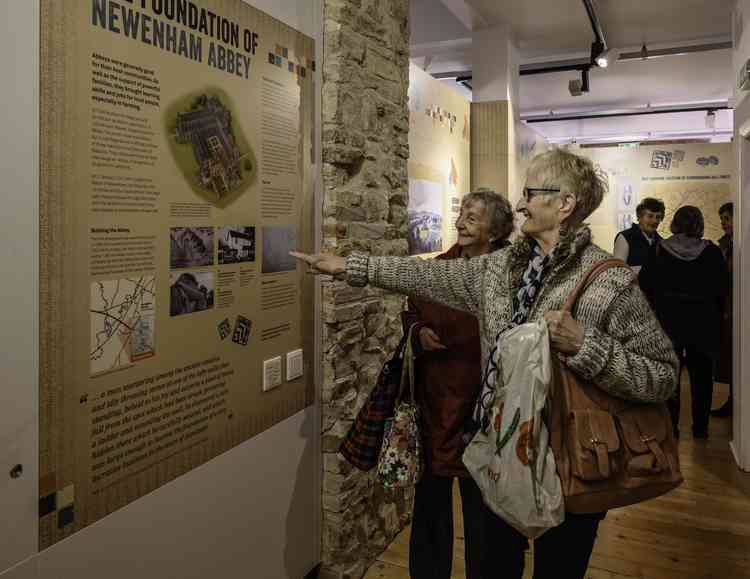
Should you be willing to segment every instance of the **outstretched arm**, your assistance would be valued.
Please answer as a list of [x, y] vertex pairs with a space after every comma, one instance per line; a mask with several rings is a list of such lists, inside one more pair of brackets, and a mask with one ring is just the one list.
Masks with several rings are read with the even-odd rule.
[[476, 314], [479, 312], [483, 281], [488, 261], [493, 253], [470, 259], [440, 260], [424, 260], [417, 258], [391, 257], [380, 257], [354, 252], [347, 258], [323, 254], [309, 255], [292, 251], [293, 256], [309, 264], [315, 272], [333, 275], [338, 278], [345, 278], [350, 285], [357, 286], [371, 285], [424, 299]]

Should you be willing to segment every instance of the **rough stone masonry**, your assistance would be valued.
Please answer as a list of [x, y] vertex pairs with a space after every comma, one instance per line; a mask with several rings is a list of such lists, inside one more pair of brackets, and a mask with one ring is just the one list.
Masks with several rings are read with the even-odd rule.
[[[324, 47], [322, 125], [324, 202], [323, 250], [346, 256], [353, 248], [377, 254], [407, 255], [406, 209], [408, 197], [408, 112], [409, 0], [324, 0]], [[324, 350], [322, 396], [322, 444], [324, 456], [323, 493], [323, 579], [360, 579], [370, 564], [409, 520], [411, 492], [387, 492], [375, 482], [374, 473], [363, 474], [353, 469], [336, 451], [343, 436], [374, 385], [385, 358], [393, 351], [401, 336], [400, 314], [405, 301], [399, 296], [371, 288], [350, 288], [339, 281], [323, 285]]]

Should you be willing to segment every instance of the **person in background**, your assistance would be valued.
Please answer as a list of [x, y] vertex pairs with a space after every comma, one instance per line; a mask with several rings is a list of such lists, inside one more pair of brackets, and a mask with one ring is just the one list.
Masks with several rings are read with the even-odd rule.
[[647, 197], [636, 207], [637, 224], [633, 224], [631, 228], [620, 232], [616, 235], [614, 243], [614, 256], [625, 261], [633, 270], [637, 275], [650, 258], [652, 258], [656, 247], [661, 238], [657, 231], [665, 215], [665, 204], [660, 200], [655, 198]]
[[[707, 439], [713, 387], [713, 365], [718, 353], [723, 300], [728, 286], [728, 274], [721, 250], [710, 241], [703, 239], [704, 219], [699, 208], [692, 206], [682, 206], [674, 215], [670, 228], [673, 235], [659, 244], [654, 259], [645, 265], [638, 276], [643, 292], [651, 297], [655, 312], [673, 343], [689, 373], [692, 398], [692, 430], [694, 439]], [[679, 387], [668, 403], [676, 436], [679, 436], [680, 394]]]
[[722, 315], [720, 345], [718, 359], [716, 366], [715, 381], [729, 384], [729, 396], [726, 402], [719, 408], [711, 411], [711, 416], [722, 417], [732, 416], [733, 400], [733, 257], [733, 202], [722, 204], [719, 210], [721, 225], [725, 235], [719, 239], [718, 244], [726, 263], [729, 276], [729, 287], [724, 301]]
[[[470, 418], [481, 387], [481, 349], [477, 319], [470, 314], [416, 298], [409, 298], [409, 310], [402, 315], [405, 334], [411, 328], [416, 374], [415, 390], [422, 417], [422, 437], [425, 449], [426, 467], [424, 476], [416, 486], [410, 540], [409, 564], [411, 579], [451, 579], [453, 559], [453, 504], [452, 495], [454, 478], [458, 478], [464, 523], [466, 579], [482, 579], [481, 563], [484, 553], [484, 507], [481, 491], [460, 460], [466, 444], [463, 427]], [[509, 202], [497, 193], [482, 190], [464, 195], [456, 227], [458, 235], [457, 243], [435, 259], [467, 259], [486, 254], [506, 246], [513, 227], [513, 211]]]
[[[561, 149], [552, 149], [534, 157], [528, 170], [525, 187], [515, 210], [524, 217], [521, 237], [507, 248], [466, 260], [425, 260], [352, 252], [347, 258], [324, 254], [291, 253], [311, 266], [312, 272], [332, 275], [354, 286], [371, 285], [433, 301], [474, 314], [478, 319], [482, 346], [483, 384], [477, 411], [478, 423], [487, 428], [494, 390], [504, 387], [498, 357], [505, 331], [520, 324], [545, 320], [549, 329], [551, 349], [574, 372], [614, 396], [647, 402], [665, 401], [672, 396], [677, 380], [678, 361], [673, 349], [640, 289], [634, 285], [632, 271], [622, 267], [608, 269], [596, 278], [579, 300], [574, 316], [560, 310], [573, 289], [595, 264], [612, 257], [592, 242], [590, 228], [583, 223], [601, 203], [608, 186], [590, 160]], [[603, 513], [566, 514], [565, 521], [534, 541], [534, 579], [584, 579]], [[485, 578], [522, 579], [525, 565], [526, 537], [485, 507]]]

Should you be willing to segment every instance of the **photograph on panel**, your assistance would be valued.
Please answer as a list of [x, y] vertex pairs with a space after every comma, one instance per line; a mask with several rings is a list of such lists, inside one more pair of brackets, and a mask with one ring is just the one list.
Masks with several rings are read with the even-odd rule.
[[167, 131], [172, 154], [177, 165], [194, 192], [217, 206], [224, 207], [248, 189], [256, 173], [257, 163], [248, 139], [238, 122], [238, 110], [229, 95], [216, 86], [209, 90], [188, 94], [170, 104], [166, 116]]
[[262, 273], [272, 273], [296, 271], [296, 260], [288, 254], [297, 249], [297, 238], [295, 228], [291, 226], [273, 226], [271, 227], [264, 227], [262, 231]]
[[219, 265], [247, 262], [254, 262], [256, 248], [255, 227], [221, 227], [217, 229], [218, 261]]
[[408, 241], [410, 255], [415, 255], [442, 251], [443, 194], [443, 186], [439, 183], [418, 179], [409, 179], [408, 227]]
[[170, 317], [178, 316], [212, 309], [214, 304], [214, 272], [188, 272], [177, 274], [170, 274]]
[[176, 227], [170, 229], [170, 269], [176, 269], [208, 266], [214, 264], [214, 229], [210, 227]]

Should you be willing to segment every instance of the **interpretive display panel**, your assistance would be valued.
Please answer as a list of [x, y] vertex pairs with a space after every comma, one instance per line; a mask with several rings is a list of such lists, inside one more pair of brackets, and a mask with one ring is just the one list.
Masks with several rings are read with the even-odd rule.
[[735, 181], [736, 167], [732, 143], [676, 143], [667, 145], [643, 145], [635, 147], [608, 147], [580, 148], [575, 151], [589, 158], [607, 175], [609, 183], [609, 193], [600, 207], [589, 219], [596, 243], [611, 251], [616, 234], [637, 222], [636, 209], [640, 201], [646, 197], [656, 197], [665, 203], [665, 217], [659, 229], [661, 236], [670, 237], [669, 227], [674, 213], [683, 205], [694, 205], [703, 212], [705, 223], [705, 238], [716, 241], [723, 235], [718, 212], [721, 205], [734, 199], [736, 190]]
[[409, 203], [407, 211], [409, 249], [411, 254], [435, 254], [448, 250], [457, 240], [454, 224], [460, 210], [460, 198], [469, 191], [470, 145], [470, 102], [458, 93], [412, 64], [410, 70], [409, 105], [410, 110]]
[[[40, 547], [47, 547], [304, 408], [313, 401], [312, 321], [303, 319], [302, 303], [311, 301], [312, 283], [288, 256], [289, 249], [312, 249], [310, 212], [313, 187], [314, 40], [238, 0], [42, 0], [41, 344], [40, 449]], [[281, 359], [276, 388], [264, 389], [264, 361]]]

